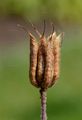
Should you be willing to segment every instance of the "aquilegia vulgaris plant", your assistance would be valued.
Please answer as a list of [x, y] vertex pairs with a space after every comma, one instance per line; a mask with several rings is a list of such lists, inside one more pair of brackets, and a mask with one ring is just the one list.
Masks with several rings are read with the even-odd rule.
[[52, 85], [54, 85], [56, 81], [59, 77], [59, 70], [60, 64], [59, 66], [60, 60], [60, 55], [61, 45], [62, 41], [63, 33], [62, 33], [58, 35], [57, 36], [55, 31], [54, 33], [54, 28], [53, 26], [53, 31], [47, 39], [44, 34], [45, 30], [45, 21], [44, 23], [44, 30], [42, 35], [39, 33], [37, 29], [33, 26], [36, 32], [38, 33], [39, 37], [39, 41], [37, 41], [37, 39], [30, 33], [29, 32], [30, 40], [30, 68], [29, 72], [30, 76], [30, 81], [32, 85], [38, 88], [39, 88], [40, 92], [41, 104], [41, 120], [47, 120], [46, 105], [46, 101], [47, 97], [46, 93], [48, 88], [52, 87]]

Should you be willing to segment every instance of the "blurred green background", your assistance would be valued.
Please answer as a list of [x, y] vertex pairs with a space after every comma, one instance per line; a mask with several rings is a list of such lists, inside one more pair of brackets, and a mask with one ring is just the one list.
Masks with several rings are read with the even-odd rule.
[[55, 21], [67, 22], [69, 21], [74, 23], [77, 22], [82, 22], [82, 1], [80, 0], [60, 0], [62, 1], [58, 0], [2, 0], [4, 1], [0, 1], [0, 15], [16, 15], [35, 20], [39, 20], [42, 18], [40, 17], [45, 17], [53, 19], [57, 20]]
[[[49, 89], [47, 95], [47, 107], [48, 119], [51, 120], [82, 120], [82, 65], [82, 27], [81, 29], [82, 21], [82, 1], [80, 0], [25, 0], [2, 0], [4, 1], [0, 1], [0, 120], [40, 120], [40, 99], [39, 90], [32, 86], [29, 81], [29, 72], [28, 74], [29, 68], [29, 38], [25, 33], [24, 31], [19, 28], [15, 27], [18, 23], [23, 25], [33, 33], [35, 34], [31, 26], [28, 22], [28, 20], [31, 20], [37, 27], [41, 32], [42, 30], [42, 22], [45, 17], [47, 24], [46, 34], [49, 35], [51, 32], [51, 28], [49, 20], [54, 22], [56, 31], [59, 33], [63, 31], [65, 34], [62, 47], [61, 64], [61, 71], [60, 78], [57, 82], [56, 85]], [[27, 20], [27, 25], [26, 23]]]

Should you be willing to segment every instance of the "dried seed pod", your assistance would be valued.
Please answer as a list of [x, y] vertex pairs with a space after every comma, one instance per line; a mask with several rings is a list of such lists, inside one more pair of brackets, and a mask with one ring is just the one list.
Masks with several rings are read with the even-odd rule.
[[52, 42], [52, 36], [50, 36], [48, 41], [47, 44], [46, 54], [45, 59], [45, 63], [46, 61], [45, 65], [45, 69], [44, 80], [43, 84], [44, 88], [48, 88], [50, 84], [53, 77], [53, 67], [54, 63], [53, 65], [54, 61], [54, 56], [52, 50], [52, 44], [53, 40]]
[[29, 74], [30, 72], [29, 76], [30, 74], [30, 80], [31, 84], [37, 87], [39, 87], [37, 82], [36, 79], [36, 74], [37, 60], [38, 46], [38, 45], [35, 40], [34, 36], [30, 33], [29, 32], [30, 38], [30, 67]]
[[38, 52], [38, 56], [37, 69], [37, 79], [38, 83], [40, 86], [41, 88], [42, 86], [42, 85], [44, 77], [45, 66], [46, 62], [45, 63], [46, 50], [46, 41], [44, 35], [41, 39], [40, 37], [40, 40]]
[[48, 87], [51, 87], [59, 77], [60, 69], [60, 54], [61, 46], [61, 42], [62, 34], [61, 34], [56, 37], [54, 35], [54, 33], [52, 38], [53, 40], [53, 47], [54, 61], [54, 73], [52, 81], [50, 86]]
[[45, 89], [46, 87], [47, 89], [50, 84], [53, 77], [53, 55], [50, 49], [47, 51], [46, 61], [45, 72], [44, 79], [44, 83]]
[[62, 43], [61, 39], [63, 34], [61, 34], [58, 36], [57, 37], [56, 32], [52, 33], [48, 38], [47, 41], [44, 35], [44, 31], [42, 35], [40, 38], [39, 44], [37, 43], [35, 38], [34, 37], [30, 32], [29, 36], [30, 34], [30, 80], [32, 84], [33, 85], [40, 88], [45, 90], [46, 89], [52, 86], [59, 77], [59, 69], [60, 57], [61, 41]]

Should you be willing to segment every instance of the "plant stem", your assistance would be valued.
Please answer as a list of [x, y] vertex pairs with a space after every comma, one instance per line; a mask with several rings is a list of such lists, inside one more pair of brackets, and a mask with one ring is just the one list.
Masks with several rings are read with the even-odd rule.
[[40, 90], [41, 102], [41, 120], [47, 120], [46, 105], [47, 98], [46, 94], [46, 90], [45, 90], [41, 88]]

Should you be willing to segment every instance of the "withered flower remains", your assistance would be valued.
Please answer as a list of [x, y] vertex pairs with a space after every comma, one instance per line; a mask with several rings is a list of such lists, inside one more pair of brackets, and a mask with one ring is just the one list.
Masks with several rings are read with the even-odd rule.
[[39, 33], [40, 39], [39, 37], [39, 42], [37, 42], [36, 38], [30, 33], [29, 32], [30, 38], [30, 72], [29, 70], [30, 74], [30, 78], [31, 84], [38, 88], [46, 89], [52, 86], [59, 77], [59, 71], [60, 55], [61, 46], [62, 38], [63, 33], [62, 35], [62, 33], [57, 36], [56, 33], [57, 32], [53, 32], [47, 39], [44, 35], [45, 34], [40, 35]]

